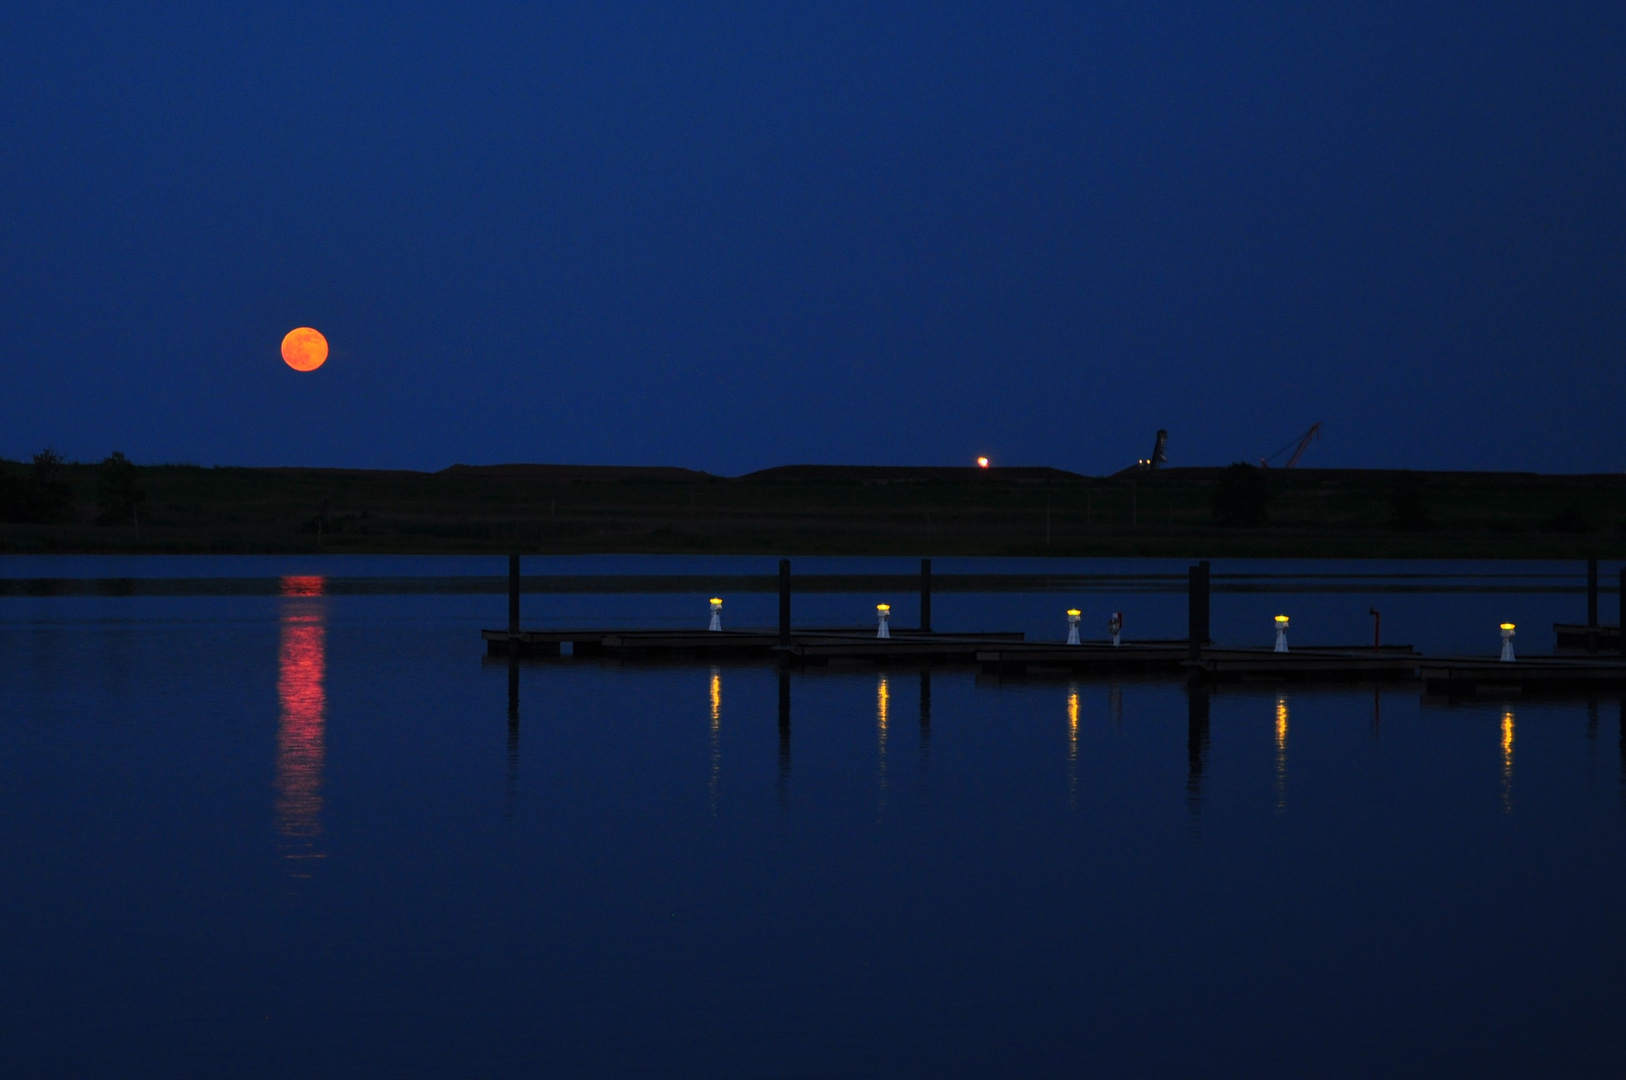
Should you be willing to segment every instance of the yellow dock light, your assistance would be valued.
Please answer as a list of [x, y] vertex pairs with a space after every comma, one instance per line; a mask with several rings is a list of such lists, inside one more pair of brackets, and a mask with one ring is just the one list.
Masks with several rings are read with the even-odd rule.
[[711, 616], [709, 628], [710, 631], [722, 631], [720, 615], [723, 602], [721, 598], [713, 598], [709, 600], [711, 612]]
[[1276, 629], [1276, 639], [1273, 651], [1285, 653], [1289, 651], [1286, 635], [1289, 624], [1289, 617], [1285, 615], [1278, 615], [1273, 618]]
[[1067, 645], [1081, 645], [1078, 633], [1078, 627], [1082, 612], [1078, 609], [1068, 609], [1066, 613], [1069, 629]]
[[881, 603], [877, 605], [878, 627], [877, 638], [890, 638], [889, 626], [890, 604]]
[[1502, 643], [1502, 647], [1499, 659], [1504, 662], [1512, 662], [1516, 659], [1512, 642], [1515, 632], [1515, 623], [1501, 623], [1500, 628]]

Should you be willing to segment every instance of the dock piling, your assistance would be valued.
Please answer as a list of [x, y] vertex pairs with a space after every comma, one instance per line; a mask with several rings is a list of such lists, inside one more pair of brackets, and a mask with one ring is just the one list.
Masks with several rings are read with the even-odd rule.
[[791, 634], [791, 595], [790, 560], [782, 559], [779, 565], [779, 638], [781, 646], [789, 647]]
[[925, 632], [932, 632], [931, 620], [932, 588], [931, 569], [931, 559], [924, 557], [921, 561], [920, 609], [920, 631]]
[[1200, 661], [1202, 647], [1210, 642], [1209, 617], [1210, 563], [1205, 560], [1189, 568], [1188, 575], [1188, 644], [1189, 660]]
[[1589, 653], [1595, 653], [1598, 648], [1598, 636], [1597, 632], [1599, 611], [1598, 607], [1599, 587], [1597, 558], [1593, 557], [1587, 559], [1587, 593], [1588, 597], [1587, 618], [1586, 648]]
[[1587, 626], [1590, 630], [1598, 627], [1599, 607], [1598, 603], [1599, 591], [1598, 560], [1590, 557], [1587, 561], [1587, 587], [1588, 593]]

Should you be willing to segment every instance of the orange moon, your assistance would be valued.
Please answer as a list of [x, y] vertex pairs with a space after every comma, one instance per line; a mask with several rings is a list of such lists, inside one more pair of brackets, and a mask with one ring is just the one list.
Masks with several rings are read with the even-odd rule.
[[281, 354], [285, 362], [296, 371], [307, 372], [319, 368], [326, 361], [329, 351], [327, 339], [318, 331], [308, 327], [299, 327], [288, 332], [281, 342]]

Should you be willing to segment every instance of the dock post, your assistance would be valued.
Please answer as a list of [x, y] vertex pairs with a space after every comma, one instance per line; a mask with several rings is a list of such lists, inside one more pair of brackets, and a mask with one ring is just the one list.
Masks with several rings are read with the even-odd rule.
[[1211, 643], [1211, 569], [1209, 561], [1204, 560], [1199, 563], [1201, 568], [1202, 586], [1200, 598], [1201, 605], [1200, 620], [1201, 642], [1205, 646]]
[[1194, 662], [1201, 660], [1201, 648], [1209, 642], [1209, 562], [1202, 561], [1188, 569], [1188, 658]]
[[508, 591], [509, 653], [510, 657], [518, 657], [520, 645], [520, 556], [512, 553], [509, 557], [509, 574]]
[[781, 647], [790, 645], [791, 627], [791, 603], [790, 560], [782, 559], [779, 565], [779, 638]]
[[920, 631], [925, 632], [932, 632], [931, 616], [932, 594], [931, 559], [924, 557], [921, 561], [920, 609]]
[[1598, 636], [1596, 632], [1598, 625], [1598, 598], [1599, 594], [1598, 561], [1594, 556], [1587, 559], [1587, 588], [1588, 594], [1586, 647], [1588, 652], [1596, 652], [1598, 647]]
[[1591, 630], [1598, 626], [1599, 609], [1598, 604], [1599, 589], [1598, 562], [1597, 558], [1588, 558], [1587, 563], [1587, 585], [1588, 593], [1587, 626]]

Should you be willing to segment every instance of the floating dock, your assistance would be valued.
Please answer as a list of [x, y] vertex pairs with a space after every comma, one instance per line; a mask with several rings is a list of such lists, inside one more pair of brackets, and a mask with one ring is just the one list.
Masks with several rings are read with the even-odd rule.
[[1226, 648], [1206, 646], [1193, 653], [1186, 641], [1125, 644], [1117, 647], [1106, 644], [1068, 645], [1032, 643], [986, 647], [975, 657], [987, 672], [1003, 674], [1037, 674], [1049, 672], [1110, 673], [1179, 673], [1200, 681], [1353, 679], [1358, 680], [1416, 678], [1421, 658], [1411, 646], [1337, 646], [1296, 648], [1286, 653], [1264, 648]]
[[643, 629], [523, 630], [514, 635], [502, 630], [482, 630], [489, 655], [506, 656], [513, 641], [520, 656], [558, 656], [567, 644], [572, 655], [633, 654], [691, 655], [709, 657], [759, 657], [786, 653], [798, 656], [828, 656], [849, 652], [856, 656], [955, 655], [972, 658], [980, 644], [1021, 642], [1024, 636], [1020, 631], [951, 635], [913, 629], [894, 629], [889, 639], [877, 638], [874, 630], [850, 627], [795, 629], [786, 638], [774, 629], [719, 630]]
[[1472, 695], [1626, 688], [1626, 660], [1600, 660], [1559, 657], [1536, 657], [1504, 663], [1492, 658], [1449, 658], [1424, 660], [1418, 668], [1427, 694]]
[[1014, 676], [1057, 674], [1135, 674], [1185, 677], [1195, 683], [1421, 681], [1426, 692], [1451, 695], [1626, 688], [1626, 657], [1619, 658], [1619, 628], [1596, 625], [1596, 566], [1590, 564], [1589, 624], [1557, 624], [1560, 644], [1593, 642], [1603, 656], [1537, 657], [1505, 661], [1490, 657], [1424, 657], [1410, 645], [1296, 646], [1289, 651], [1213, 646], [1209, 634], [1209, 564], [1191, 566], [1188, 579], [1188, 638], [1115, 644], [1103, 640], [1071, 644], [1027, 641], [1021, 632], [942, 632], [931, 629], [931, 560], [922, 560], [919, 627], [888, 627], [888, 637], [869, 627], [792, 628], [789, 561], [780, 561], [779, 627], [737, 630], [624, 628], [521, 630], [519, 618], [519, 559], [510, 558], [509, 629], [481, 631], [490, 656], [508, 658], [562, 656], [614, 656], [622, 658], [772, 658], [787, 666], [975, 664], [988, 674]]

